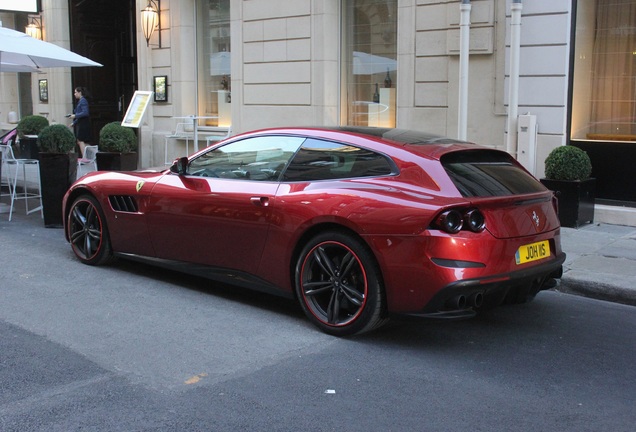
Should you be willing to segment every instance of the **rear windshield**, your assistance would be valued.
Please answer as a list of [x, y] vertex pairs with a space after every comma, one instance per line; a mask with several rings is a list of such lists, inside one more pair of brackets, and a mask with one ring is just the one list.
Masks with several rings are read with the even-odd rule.
[[455, 185], [464, 197], [477, 197], [506, 196], [520, 194], [525, 194], [544, 191], [545, 189], [537, 180], [514, 164], [511, 156], [504, 152], [485, 150], [470, 150], [446, 154], [441, 159], [442, 164]]

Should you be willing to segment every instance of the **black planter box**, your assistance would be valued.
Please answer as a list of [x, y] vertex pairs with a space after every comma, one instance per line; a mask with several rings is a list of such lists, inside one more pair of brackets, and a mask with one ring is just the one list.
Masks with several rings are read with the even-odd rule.
[[96, 162], [98, 170], [103, 171], [132, 171], [137, 170], [138, 158], [138, 153], [134, 152], [127, 153], [107, 152], [102, 152], [98, 151], [96, 155]]
[[77, 154], [73, 153], [66, 154], [56, 153], [40, 153], [40, 175], [42, 195], [43, 212], [45, 228], [58, 228], [63, 226], [63, 220], [62, 201], [65, 194], [76, 179], [77, 171]]
[[26, 159], [39, 159], [39, 149], [37, 144], [38, 140], [37, 136], [25, 136], [20, 139], [19, 144], [20, 154], [19, 158]]
[[541, 183], [549, 189], [555, 192], [558, 200], [560, 226], [577, 228], [585, 224], [593, 222], [594, 218], [595, 193], [596, 179], [591, 178], [583, 181], [569, 181], [545, 179], [540, 179]]

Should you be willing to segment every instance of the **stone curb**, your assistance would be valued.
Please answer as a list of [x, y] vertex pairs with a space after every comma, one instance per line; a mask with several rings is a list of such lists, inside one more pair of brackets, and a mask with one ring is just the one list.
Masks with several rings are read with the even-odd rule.
[[564, 275], [559, 284], [554, 290], [559, 292], [577, 295], [594, 299], [623, 304], [632, 306], [636, 306], [636, 290], [615, 285], [568, 277]]

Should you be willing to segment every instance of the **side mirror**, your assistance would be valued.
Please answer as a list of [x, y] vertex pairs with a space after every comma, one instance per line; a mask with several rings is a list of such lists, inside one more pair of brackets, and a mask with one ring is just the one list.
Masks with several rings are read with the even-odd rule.
[[189, 161], [187, 157], [182, 157], [178, 159], [174, 162], [174, 163], [170, 168], [170, 172], [176, 173], [180, 175], [184, 175], [187, 173], [187, 169]]

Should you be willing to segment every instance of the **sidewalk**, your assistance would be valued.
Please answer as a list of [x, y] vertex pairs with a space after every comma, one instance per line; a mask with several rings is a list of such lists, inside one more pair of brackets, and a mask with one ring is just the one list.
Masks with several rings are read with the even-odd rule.
[[593, 298], [636, 306], [636, 227], [593, 223], [576, 229], [570, 228], [562, 228], [562, 248], [567, 253], [567, 258], [564, 264], [564, 274], [559, 284], [555, 289], [559, 291]]

